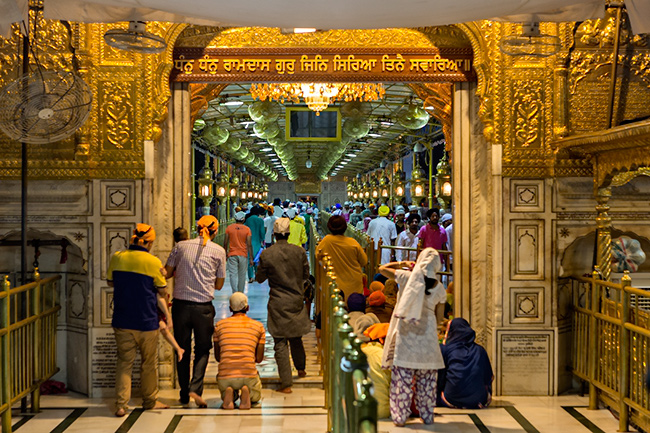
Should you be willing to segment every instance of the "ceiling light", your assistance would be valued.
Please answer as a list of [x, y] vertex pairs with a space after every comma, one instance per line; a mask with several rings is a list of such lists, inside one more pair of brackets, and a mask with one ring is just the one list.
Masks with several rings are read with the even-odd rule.
[[269, 152], [273, 150], [273, 148], [271, 147], [267, 147], [260, 149], [260, 151], [265, 152]]
[[251, 125], [256, 123], [255, 122], [251, 120], [244, 120], [244, 121], [237, 122], [242, 125], [246, 128], [247, 128]]
[[305, 164], [306, 168], [311, 169], [312, 167], [312, 162], [310, 158], [310, 153], [308, 150], [308, 156]]
[[349, 161], [342, 161], [341, 160], [340, 165], [347, 165]]
[[395, 123], [393, 122], [388, 120], [384, 120], [380, 122], [380, 126], [381, 125], [385, 127], [389, 127], [393, 125]]
[[424, 107], [425, 110], [430, 110], [432, 111], [436, 108], [433, 106], [429, 105]]
[[300, 97], [302, 97], [306, 105], [317, 114], [326, 109], [330, 103], [340, 100], [350, 101], [354, 100], [363, 101], [370, 101], [382, 99], [385, 93], [385, 89], [381, 83], [262, 83], [260, 84], [251, 84], [250, 91], [252, 98], [261, 100], [290, 101], [300, 104]]
[[229, 97], [225, 97], [220, 104], [220, 105], [227, 106], [239, 106], [243, 104], [243, 101], [240, 100], [235, 98]]
[[413, 149], [413, 152], [420, 153], [418, 152], [422, 152], [426, 150], [424, 146], [421, 142], [417, 142], [419, 143], [416, 143]]
[[375, 133], [377, 132], [371, 132], [367, 134], [367, 136], [373, 138], [377, 138], [383, 136], [380, 134]]
[[348, 153], [345, 155], [351, 158], [353, 158], [357, 157], [357, 154], [355, 153], [349, 152], [351, 153]]

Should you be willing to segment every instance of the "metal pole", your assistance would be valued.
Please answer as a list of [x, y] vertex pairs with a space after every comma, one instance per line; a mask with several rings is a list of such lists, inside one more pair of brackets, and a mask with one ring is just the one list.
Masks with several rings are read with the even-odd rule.
[[611, 2], [610, 7], [617, 7], [616, 18], [615, 36], [613, 50], [613, 58], [611, 72], [611, 78], [609, 90], [609, 95], [608, 114], [607, 119], [608, 123], [607, 128], [610, 128], [615, 125], [613, 121], [613, 117], [615, 94], [617, 75], [618, 55], [619, 51], [620, 31], [621, 16], [623, 4], [622, 2]]
[[434, 206], [433, 198], [434, 194], [433, 187], [434, 187], [433, 182], [433, 145], [429, 150], [429, 180], [428, 178], [429, 191], [428, 200], [429, 204], [429, 208], [433, 208]]
[[[27, 284], [26, 268], [27, 264], [26, 260], [27, 248], [27, 213], [28, 179], [27, 150], [27, 143], [23, 141], [21, 144], [21, 261], [21, 285]], [[24, 31], [22, 47], [22, 69], [21, 74], [23, 77], [27, 76], [29, 65], [29, 21], [24, 27]], [[21, 303], [20, 313], [22, 319], [27, 318], [27, 293], [23, 292], [20, 297]], [[21, 398], [21, 412], [26, 412], [27, 408], [27, 398]]]

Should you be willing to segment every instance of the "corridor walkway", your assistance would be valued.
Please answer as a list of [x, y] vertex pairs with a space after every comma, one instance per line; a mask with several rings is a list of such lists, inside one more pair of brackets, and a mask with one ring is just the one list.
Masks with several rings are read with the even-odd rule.
[[[307, 377], [299, 380], [294, 374], [293, 394], [276, 393], [277, 374], [272, 347], [272, 340], [267, 333], [266, 358], [259, 368], [265, 386], [262, 402], [248, 411], [225, 411], [220, 409], [221, 403], [215, 380], [217, 365], [213, 357], [206, 373], [207, 388], [204, 395], [208, 403], [208, 409], [198, 409], [195, 405], [183, 406], [178, 403], [178, 390], [161, 390], [159, 400], [170, 405], [171, 409], [146, 412], [135, 406], [140, 399], [132, 399], [130, 412], [125, 418], [116, 418], [113, 414], [112, 399], [89, 399], [74, 393], [58, 396], [44, 396], [41, 401], [42, 411], [37, 414], [20, 414], [17, 407], [13, 413], [14, 430], [23, 433], [218, 433], [312, 433], [325, 432], [327, 428], [327, 416], [324, 407], [324, 395], [316, 361], [315, 340], [312, 333], [304, 339], [308, 356]], [[556, 397], [497, 397], [487, 410], [464, 410], [436, 409], [435, 425], [426, 426], [418, 419], [410, 419], [405, 428], [396, 428], [390, 420], [380, 420], [378, 431], [382, 433], [403, 432], [445, 432], [512, 433], [517, 432], [538, 433], [604, 433], [616, 432], [618, 423], [608, 410], [586, 411], [587, 398], [576, 396]], [[250, 316], [266, 323], [266, 305], [268, 298], [268, 284], [248, 284], [246, 289], [251, 307]], [[228, 283], [223, 289], [216, 293], [215, 305], [218, 319], [228, 316], [227, 300], [231, 293]]]

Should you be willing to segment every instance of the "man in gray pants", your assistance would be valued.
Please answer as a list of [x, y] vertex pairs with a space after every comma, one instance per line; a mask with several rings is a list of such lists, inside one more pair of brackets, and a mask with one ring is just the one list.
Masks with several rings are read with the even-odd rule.
[[304, 299], [304, 283], [309, 277], [309, 266], [306, 254], [304, 249], [287, 242], [290, 230], [290, 220], [286, 218], [278, 218], [274, 224], [274, 233], [277, 243], [261, 252], [256, 279], [259, 283], [269, 279], [270, 293], [268, 307], [268, 329], [274, 340], [275, 359], [277, 363], [281, 384], [278, 392], [290, 393], [292, 384], [291, 364], [289, 354], [289, 348], [299, 377], [306, 377], [306, 359], [302, 336], [310, 331], [311, 325]]

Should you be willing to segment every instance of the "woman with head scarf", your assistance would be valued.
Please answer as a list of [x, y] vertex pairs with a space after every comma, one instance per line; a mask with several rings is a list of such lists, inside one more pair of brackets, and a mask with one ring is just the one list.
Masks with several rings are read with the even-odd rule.
[[380, 272], [388, 278], [394, 278], [400, 287], [397, 297], [397, 303], [391, 319], [386, 339], [382, 360], [382, 368], [391, 368], [392, 376], [391, 383], [390, 410], [393, 421], [397, 426], [403, 426], [411, 413], [410, 406], [414, 391], [412, 386], [415, 382], [415, 403], [424, 424], [433, 424], [436, 390], [437, 371], [445, 367], [438, 342], [437, 332], [438, 324], [443, 317], [446, 294], [445, 289], [438, 279], [438, 273], [441, 269], [440, 258], [437, 251], [432, 248], [422, 250], [416, 262], [392, 262], [380, 267]]
[[446, 368], [440, 371], [438, 384], [440, 393], [439, 403], [451, 407], [472, 409], [483, 408], [489, 404], [491, 400], [493, 373], [490, 361], [484, 348], [475, 342], [475, 332], [464, 318], [456, 318], [449, 322], [445, 344], [440, 346]]

